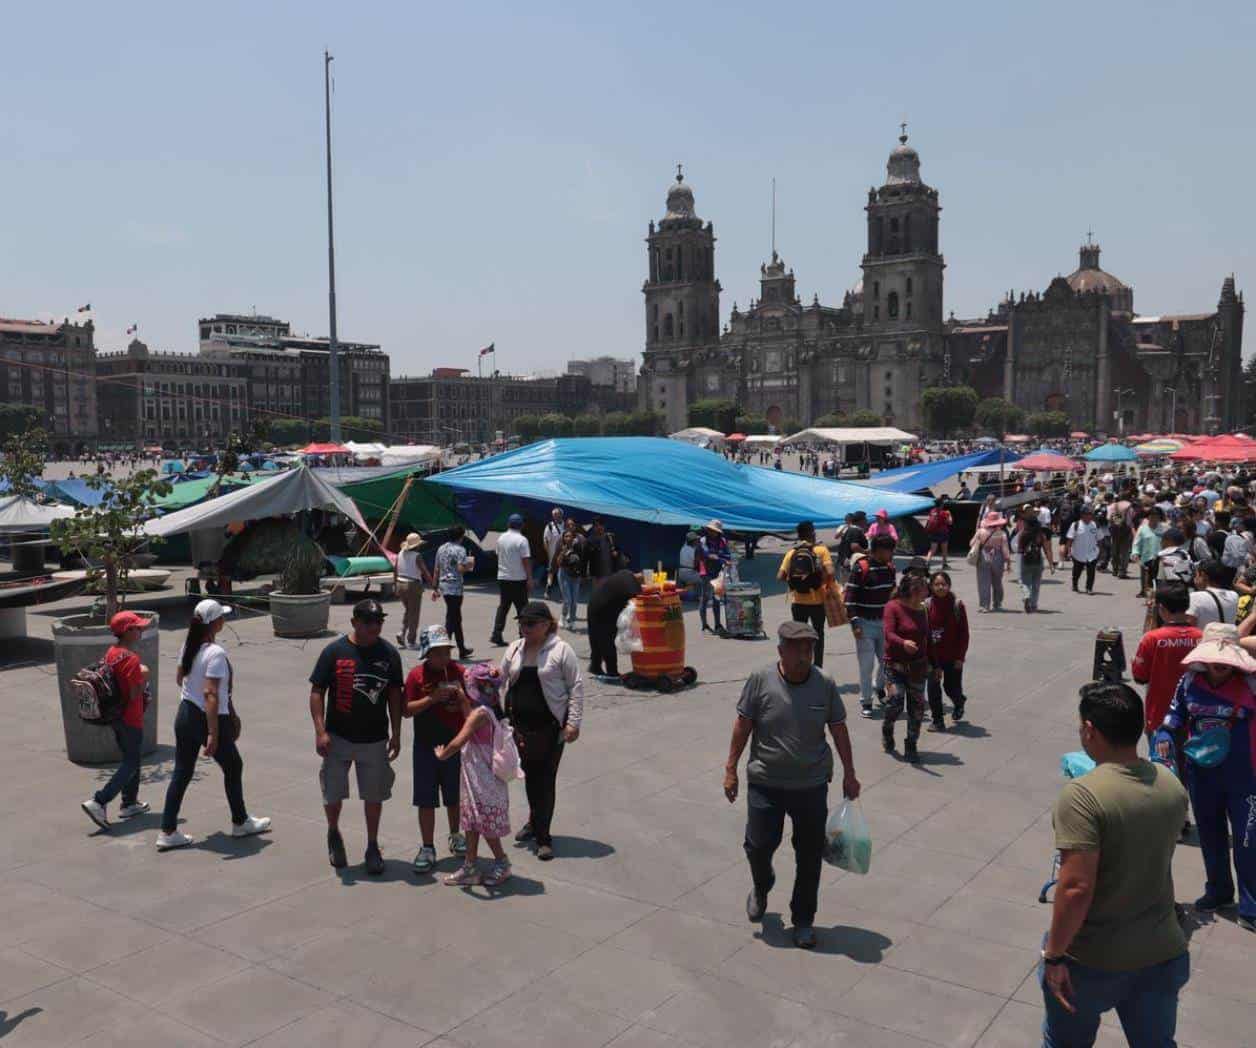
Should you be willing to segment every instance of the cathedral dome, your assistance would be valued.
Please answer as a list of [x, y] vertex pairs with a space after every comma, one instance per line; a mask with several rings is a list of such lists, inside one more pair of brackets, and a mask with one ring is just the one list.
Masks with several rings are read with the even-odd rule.
[[916, 150], [907, 144], [908, 137], [904, 126], [903, 132], [900, 136], [899, 144], [891, 153], [887, 163], [887, 184], [920, 184], [920, 159]]
[[694, 202], [694, 197], [691, 187], [683, 182], [683, 174], [678, 168], [676, 179], [669, 188], [667, 195], [667, 213], [664, 219], [691, 219], [695, 217]]
[[1065, 279], [1070, 289], [1077, 293], [1094, 292], [1111, 296], [1117, 309], [1132, 310], [1132, 288], [1118, 278], [1100, 268], [1099, 264], [1100, 248], [1098, 244], [1088, 243], [1081, 246], [1079, 253], [1079, 267]]

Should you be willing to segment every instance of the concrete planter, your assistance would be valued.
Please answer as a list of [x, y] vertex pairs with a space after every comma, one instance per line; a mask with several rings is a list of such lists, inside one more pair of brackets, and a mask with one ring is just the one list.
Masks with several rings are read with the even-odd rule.
[[305, 638], [316, 636], [326, 631], [328, 626], [331, 594], [325, 591], [315, 594], [285, 594], [273, 592], [269, 594], [269, 604], [275, 636], [282, 637]]
[[[99, 660], [113, 643], [114, 637], [105, 623], [89, 615], [73, 615], [55, 621], [52, 628], [62, 717], [68, 759], [76, 763], [96, 765], [120, 762], [122, 757], [111, 728], [86, 723], [79, 717], [77, 701], [68, 684], [77, 671]], [[137, 610], [138, 614], [152, 620], [143, 633], [136, 653], [150, 671], [151, 701], [145, 713], [142, 752], [147, 755], [156, 749], [160, 680], [158, 616], [156, 612]]]

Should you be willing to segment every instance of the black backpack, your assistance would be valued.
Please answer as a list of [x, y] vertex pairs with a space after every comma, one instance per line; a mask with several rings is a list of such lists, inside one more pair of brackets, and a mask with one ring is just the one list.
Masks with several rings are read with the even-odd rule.
[[795, 592], [806, 593], [819, 588], [823, 579], [819, 562], [811, 544], [800, 544], [793, 549], [787, 576], [787, 587]]
[[120, 718], [122, 710], [122, 701], [112, 667], [103, 657], [96, 662], [79, 670], [68, 683], [77, 701], [80, 718], [85, 722], [98, 725], [110, 725]]
[[572, 577], [583, 576], [585, 561], [585, 553], [583, 541], [575, 541], [570, 544], [562, 559], [562, 566]]
[[1021, 551], [1022, 563], [1032, 566], [1042, 564], [1042, 549], [1041, 538], [1042, 532], [1040, 528], [1028, 529], [1022, 534], [1021, 543]]

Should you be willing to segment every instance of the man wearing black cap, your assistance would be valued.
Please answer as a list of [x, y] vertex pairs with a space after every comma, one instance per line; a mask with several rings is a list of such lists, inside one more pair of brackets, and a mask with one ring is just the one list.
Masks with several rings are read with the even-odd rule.
[[808, 950], [816, 945], [813, 927], [817, 903], [827, 812], [827, 792], [835, 764], [825, 733], [827, 727], [843, 766], [843, 795], [854, 800], [861, 790], [855, 773], [844, 705], [833, 680], [812, 666], [817, 633], [808, 623], [789, 621], [778, 627], [778, 663], [748, 676], [740, 698], [724, 778], [724, 793], [731, 804], [739, 793], [737, 765], [748, 741], [752, 747], [747, 769], [747, 821], [744, 844], [754, 883], [746, 905], [747, 918], [757, 922], [763, 918], [774, 879], [772, 858], [782, 839], [786, 814], [791, 818], [797, 872], [791, 906], [795, 945]]
[[389, 799], [395, 776], [390, 764], [400, 752], [403, 680], [400, 654], [381, 636], [385, 614], [378, 600], [365, 599], [353, 606], [352, 632], [325, 646], [310, 677], [310, 710], [315, 733], [316, 750], [323, 761], [319, 775], [328, 827], [328, 853], [331, 866], [342, 869], [347, 863], [344, 842], [338, 827], [342, 804], [349, 794], [349, 768], [354, 766], [359, 797], [363, 801], [368, 841], [365, 856], [366, 871], [372, 875], [383, 874], [384, 866], [377, 839], [383, 801]]

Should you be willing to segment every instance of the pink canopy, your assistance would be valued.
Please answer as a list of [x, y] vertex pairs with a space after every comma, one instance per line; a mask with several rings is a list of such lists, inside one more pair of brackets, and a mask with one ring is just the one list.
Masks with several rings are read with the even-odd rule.
[[1068, 457], [1047, 451], [1040, 451], [1029, 455], [1015, 462], [1015, 469], [1039, 472], [1073, 471], [1084, 468], [1080, 463]]
[[352, 454], [352, 450], [341, 444], [324, 442], [326, 443], [312, 443], [301, 449], [299, 453], [309, 455], [329, 455], [342, 454], [347, 455]]

